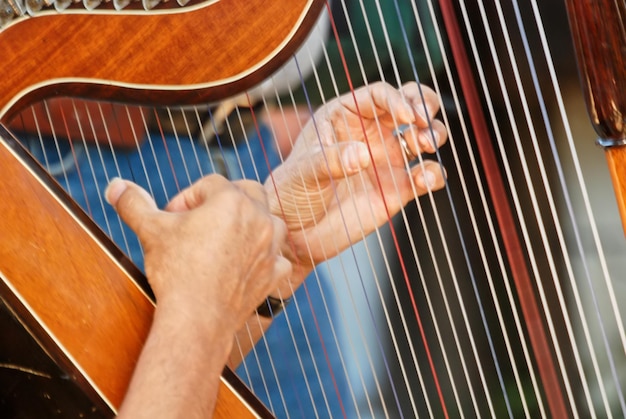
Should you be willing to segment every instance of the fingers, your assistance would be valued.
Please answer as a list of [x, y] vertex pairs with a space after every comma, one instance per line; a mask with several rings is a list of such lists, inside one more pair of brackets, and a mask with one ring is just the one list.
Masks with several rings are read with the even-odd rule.
[[105, 199], [112, 205], [123, 220], [140, 238], [143, 234], [142, 226], [147, 217], [155, 214], [159, 211], [153, 198], [143, 189], [137, 185], [129, 181], [123, 180], [115, 177], [108, 186], [105, 192]]
[[410, 123], [415, 121], [415, 111], [411, 106], [411, 104], [404, 100], [399, 90], [387, 83], [379, 82], [362, 88], [355, 91], [353, 95], [344, 95], [340, 100], [342, 105], [350, 111], [363, 117], [371, 119], [378, 116], [382, 116], [386, 114], [394, 114], [395, 118], [402, 123]]
[[262, 184], [258, 182], [250, 180], [239, 180], [232, 183], [236, 186], [247, 195], [250, 199], [259, 204], [264, 208], [268, 208], [268, 199], [266, 191]]
[[403, 138], [408, 148], [407, 152], [414, 156], [423, 153], [433, 153], [447, 141], [447, 130], [444, 124], [438, 120], [433, 120], [428, 128], [421, 128], [413, 124], [403, 125], [393, 132], [400, 142]]
[[[341, 105], [346, 109], [365, 118], [381, 117], [397, 124], [415, 123], [420, 128], [427, 128], [430, 122], [439, 111], [440, 105], [439, 99], [435, 91], [428, 87], [414, 82], [406, 83], [400, 90], [387, 83], [378, 82], [357, 90], [352, 94], [345, 95], [340, 98]], [[392, 118], [386, 117], [393, 114]]]
[[430, 160], [425, 160], [411, 169], [411, 174], [414, 180], [417, 190], [417, 194], [420, 195], [427, 193], [429, 191], [435, 191], [444, 187], [446, 178], [445, 169], [437, 162]]
[[[336, 143], [320, 148], [291, 165], [283, 167], [280, 171], [275, 172], [276, 176], [281, 176], [286, 171], [286, 176], [290, 177], [293, 184], [303, 184], [312, 190], [316, 190], [326, 187], [332, 179], [337, 179], [352, 175], [370, 166], [371, 160], [368, 148], [365, 143], [354, 141]], [[294, 191], [286, 191], [290, 194]]]
[[290, 284], [290, 280], [293, 270], [293, 265], [288, 259], [281, 255], [277, 255], [274, 265], [274, 270], [273, 281], [267, 288], [263, 294], [265, 296], [272, 296], [276, 298], [286, 298], [292, 294], [294, 290]]
[[279, 284], [288, 284], [292, 273], [292, 265], [290, 261], [282, 255], [281, 250], [285, 248], [285, 244], [288, 240], [288, 230], [284, 221], [278, 217], [272, 216], [274, 237], [272, 252], [275, 256], [274, 268], [272, 278], [273, 280], [270, 289], [265, 290], [265, 295], [268, 295], [274, 291], [279, 287]]
[[401, 90], [402, 94], [410, 104], [411, 108], [415, 110], [417, 117], [414, 123], [420, 128], [425, 128], [429, 127], [430, 123], [429, 121], [434, 121], [435, 115], [439, 112], [440, 106], [439, 99], [435, 91], [428, 87], [414, 82], [410, 82], [402, 86]]
[[224, 188], [232, 187], [232, 183], [222, 176], [218, 175], [210, 175], [202, 178], [180, 192], [166, 205], [165, 210], [169, 212], [184, 212], [199, 207], [220, 190]]
[[232, 182], [220, 175], [209, 175], [202, 178], [176, 195], [166, 206], [165, 210], [169, 212], [184, 212], [198, 207], [208, 200], [222, 188], [237, 187], [242, 191], [250, 198], [259, 203], [264, 207], [267, 207], [267, 198], [265, 190], [261, 184], [257, 182], [249, 180], [243, 180]]

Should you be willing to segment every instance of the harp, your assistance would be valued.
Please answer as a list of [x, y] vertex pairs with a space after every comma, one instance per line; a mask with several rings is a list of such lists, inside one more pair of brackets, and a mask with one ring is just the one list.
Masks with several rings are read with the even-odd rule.
[[[279, 92], [283, 72], [229, 105], [193, 109], [171, 107], [156, 111], [146, 106], [111, 108], [70, 100], [64, 114], [85, 115], [77, 125], [80, 133], [95, 132], [92, 121], [107, 113], [140, 123], [110, 125], [134, 138], [154, 137], [153, 143], [171, 145], [171, 154], [199, 140], [206, 160], [219, 156], [231, 168], [253, 167], [251, 176], [263, 177], [270, 169], [265, 147], [282, 149], [254, 138], [281, 137], [293, 141], [302, 121], [320, 104], [334, 96], [379, 79], [398, 85], [414, 79], [434, 87], [442, 102], [441, 118], [449, 128], [449, 142], [431, 157], [445, 164], [448, 178], [446, 190], [421, 197], [363, 241], [317, 269], [297, 293], [292, 304], [236, 371], [274, 415], [282, 417], [416, 417], [498, 416], [589, 417], [623, 416], [626, 348], [621, 302], [626, 292], [621, 278], [624, 244], [606, 170], [594, 145], [576, 72], [575, 54], [567, 22], [569, 10], [581, 64], [601, 60], [591, 44], [608, 33], [613, 72], [585, 80], [610, 80], [615, 87], [611, 101], [599, 99], [595, 82], [586, 84], [592, 110], [606, 110], [612, 117], [611, 137], [619, 146], [624, 108], [623, 48], [625, 7], [623, 1], [551, 3], [534, 1], [338, 1], [323, 5], [328, 15], [329, 39], [310, 43], [291, 61], [293, 71], [305, 79]], [[49, 101], [10, 115], [19, 139], [29, 114], [37, 126], [48, 120], [56, 102]], [[136, 92], [105, 91], [99, 99], [133, 99], [156, 104], [163, 95], [136, 97]], [[75, 138], [64, 143], [71, 167], [89, 159], [74, 157], [73, 146], [87, 157], [89, 147]], [[601, 31], [592, 33], [584, 24], [594, 11], [603, 11]], [[229, 94], [223, 90], [215, 95], [198, 98], [188, 91], [177, 99], [210, 102]], [[30, 151], [44, 157], [45, 151], [37, 133]], [[10, 250], [14, 239], [2, 241], [3, 259]], [[254, 147], [261, 148], [261, 161], [250, 158]], [[597, 124], [604, 126], [603, 112], [592, 113]], [[51, 137], [75, 137], [64, 128]], [[64, 95], [74, 95], [74, 86], [62, 86]], [[200, 128], [189, 131], [190, 121], [199, 122]], [[226, 106], [228, 118], [216, 117]], [[16, 187], [6, 179], [2, 190]], [[286, 121], [295, 121], [295, 130], [289, 130]], [[173, 128], [168, 134], [162, 118]], [[214, 139], [203, 141], [208, 131]], [[60, 174], [60, 184], [70, 183]], [[252, 88], [246, 82], [236, 88]]]

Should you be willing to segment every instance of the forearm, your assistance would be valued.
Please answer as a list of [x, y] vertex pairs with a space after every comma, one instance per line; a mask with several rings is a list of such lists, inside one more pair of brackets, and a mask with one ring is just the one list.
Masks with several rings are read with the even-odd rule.
[[156, 310], [152, 328], [139, 360], [126, 397], [119, 412], [119, 418], [149, 418], [158, 417], [167, 411], [168, 417], [195, 418], [204, 418], [211, 417], [216, 403], [220, 377], [232, 345], [232, 334], [220, 329], [219, 324], [211, 324], [204, 319], [193, 317], [176, 306], [159, 305]]
[[[260, 316], [255, 313], [247, 320], [244, 326], [237, 332], [230, 356], [229, 355], [228, 366], [232, 369], [236, 369], [245, 357], [261, 338], [267, 329], [271, 326], [274, 319]], [[270, 294], [276, 298], [288, 299], [292, 297], [293, 292], [303, 283], [305, 279], [310, 273], [312, 269], [308, 267], [298, 266], [294, 264], [292, 274], [289, 281], [282, 284], [279, 289]]]

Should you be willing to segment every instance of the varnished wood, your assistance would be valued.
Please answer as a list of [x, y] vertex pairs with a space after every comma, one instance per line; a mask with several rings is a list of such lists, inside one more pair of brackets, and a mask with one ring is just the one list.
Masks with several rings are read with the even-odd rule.
[[106, 102], [98, 102], [68, 98], [51, 98], [45, 102], [37, 102], [14, 118], [7, 128], [21, 138], [23, 134], [45, 138], [62, 137], [72, 141], [106, 141], [107, 146], [118, 147], [131, 147], [136, 146], [136, 142], [141, 140], [140, 136], [145, 132], [145, 125], [146, 118], [150, 123], [152, 115], [145, 115], [140, 107]]
[[[0, 229], [3, 239], [0, 243], [0, 291], [8, 303], [51, 356], [71, 374], [73, 380], [104, 409], [116, 410], [123, 398], [137, 359], [149, 330], [155, 305], [142, 286], [146, 281], [97, 228], [42, 171], [23, 151], [17, 143], [4, 136], [0, 144], [0, 164], [4, 171], [0, 183]], [[218, 417], [257, 417], [247, 404], [253, 405], [258, 414], [269, 414], [254, 401], [246, 398], [238, 384], [230, 384], [223, 380], [217, 407]]]
[[[89, 233], [51, 193], [10, 151], [4, 141], [0, 146], [0, 163], [3, 167], [2, 186], [0, 190], [0, 210], [5, 215], [0, 223], [3, 238], [0, 250], [0, 269], [4, 287], [22, 317], [32, 317], [69, 358], [63, 362], [75, 363], [85, 374], [75, 371], [77, 380], [93, 380], [100, 395], [112, 407], [120, 404], [140, 349], [149, 329], [154, 306], [126, 272], [122, 271], [111, 255], [105, 255], [104, 250]], [[111, 369], [118, 372], [114, 375], [110, 374]]]
[[324, 2], [311, 0], [292, 0], [285, 2], [258, 0], [222, 0], [206, 3], [191, 11], [172, 9], [166, 13], [114, 14], [83, 13], [42, 15], [17, 21], [0, 32], [3, 75], [0, 79], [0, 116], [5, 123], [26, 104], [38, 98], [64, 95], [152, 104], [196, 104], [228, 97], [260, 82], [280, 66], [295, 50], [313, 25]]
[[[265, 79], [293, 54], [312, 26], [324, 4], [323, 0], [291, 0], [287, 2], [269, 2], [262, 0], [221, 0], [207, 2], [191, 9], [152, 13], [122, 13], [76, 12], [60, 15], [53, 13], [23, 18], [0, 30], [2, 52], [0, 87], [0, 121], [9, 122], [27, 105], [43, 99], [65, 96], [153, 105], [186, 105], [218, 100], [238, 93]], [[0, 222], [0, 292], [7, 303], [50, 356], [69, 372], [75, 382], [105, 411], [115, 412], [123, 398], [136, 361], [150, 326], [154, 305], [145, 289], [136, 284], [146, 280], [42, 169], [2, 130], [0, 134], [0, 165], [3, 169], [0, 191], [0, 211], [4, 214]], [[270, 413], [227, 369], [223, 375], [215, 417], [270, 417]]]
[[626, 140], [626, 2], [610, 0], [566, 0], [580, 71], [588, 108], [593, 125], [601, 139]]
[[625, 236], [626, 234], [626, 146], [620, 146], [616, 147], [611, 147], [607, 148], [605, 153], [616, 197], [617, 203], [623, 226]]
[[54, 98], [43, 102], [37, 102], [19, 114], [7, 128], [21, 139], [23, 134], [46, 138], [62, 137], [72, 141], [85, 141], [89, 142], [104, 141], [114, 147], [131, 147], [136, 145], [135, 141], [141, 140], [140, 136], [145, 132], [145, 123], [151, 121], [153, 115], [142, 114], [141, 107], [102, 102], [97, 102], [67, 98]]
[[593, 125], [600, 138], [600, 143], [606, 147], [606, 155], [613, 183], [623, 227], [626, 235], [626, 161], [624, 144], [626, 144], [626, 2], [609, 0], [567, 0], [568, 14], [577, 56], [578, 65], [588, 110]]

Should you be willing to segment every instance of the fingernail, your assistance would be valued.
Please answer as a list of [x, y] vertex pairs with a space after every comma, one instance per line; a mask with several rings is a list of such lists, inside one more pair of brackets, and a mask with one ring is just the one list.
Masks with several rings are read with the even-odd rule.
[[428, 121], [426, 109], [424, 105], [417, 105], [415, 110], [418, 115], [423, 122], [427, 122]]
[[355, 143], [350, 145], [345, 148], [342, 154], [342, 160], [345, 168], [348, 172], [352, 172], [360, 170], [368, 165], [370, 159], [368, 150], [366, 145], [362, 143]]
[[435, 186], [436, 182], [436, 177], [432, 172], [428, 171], [424, 171], [421, 176], [422, 182], [424, 186], [425, 187], [429, 189]]
[[423, 148], [428, 151], [433, 152], [437, 150], [439, 141], [439, 133], [433, 130], [427, 132], [420, 135], [420, 143]]
[[118, 177], [113, 177], [109, 183], [105, 191], [105, 198], [107, 202], [111, 205], [115, 205], [119, 199], [120, 195], [127, 189], [127, 184], [122, 179]]
[[412, 106], [408, 103], [403, 103], [403, 110], [405, 113], [405, 115], [399, 115], [401, 120], [410, 121], [412, 121], [414, 117], [414, 110]]

